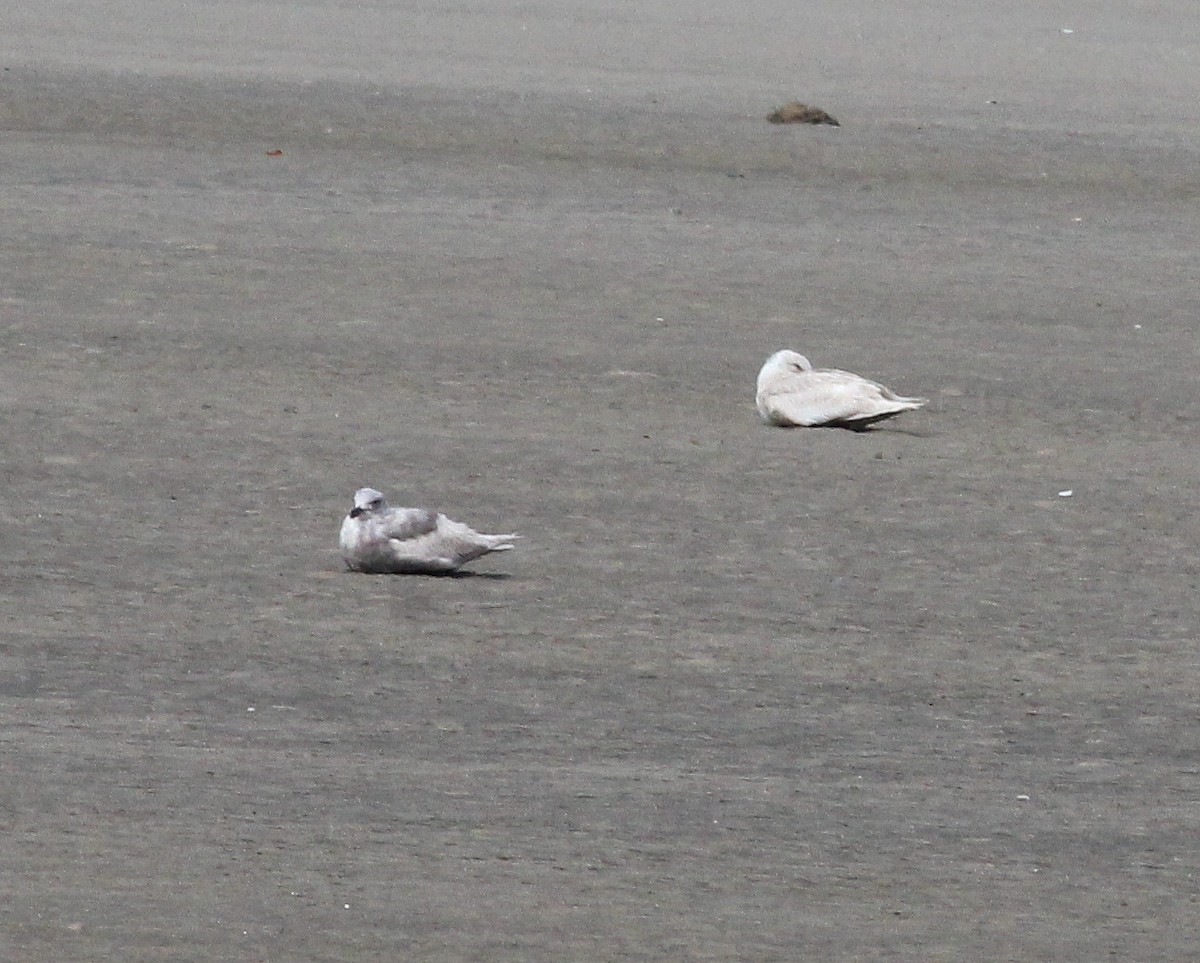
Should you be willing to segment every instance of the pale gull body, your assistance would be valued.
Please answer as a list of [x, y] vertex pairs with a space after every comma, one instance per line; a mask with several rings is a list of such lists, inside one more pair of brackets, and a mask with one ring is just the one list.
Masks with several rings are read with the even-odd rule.
[[829, 426], [860, 430], [875, 422], [924, 405], [927, 399], [899, 396], [887, 387], [852, 373], [835, 369], [814, 369], [808, 359], [795, 351], [781, 350], [772, 355], [760, 370], [757, 381], [756, 405], [760, 416], [770, 424], [786, 427], [806, 427]]
[[516, 534], [492, 535], [480, 533], [437, 512], [422, 509], [390, 507], [380, 492], [371, 488], [361, 488], [355, 494], [353, 507], [341, 525], [340, 544], [346, 564], [351, 570], [379, 574], [439, 574], [453, 572], [465, 563], [489, 553], [512, 549]]

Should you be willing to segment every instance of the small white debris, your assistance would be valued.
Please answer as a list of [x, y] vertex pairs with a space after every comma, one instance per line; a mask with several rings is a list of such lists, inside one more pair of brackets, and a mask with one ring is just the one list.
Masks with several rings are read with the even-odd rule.
[[1026, 794], [1020, 794], [1015, 798], [1019, 801], [1030, 801], [1030, 796]]
[[252, 713], [256, 711], [256, 707], [250, 706], [252, 707], [247, 707], [246, 711]]
[[1057, 493], [1059, 497], [1070, 497], [1074, 494], [1072, 489], [1061, 490]]
[[1067, 28], [1063, 27], [1065, 28], [1061, 28], [1061, 33], [1066, 34], [1072, 34], [1075, 32], [1073, 28]]
[[1140, 330], [1142, 329], [1142, 325], [1140, 324], [1134, 324], [1134, 329], [1136, 330]]

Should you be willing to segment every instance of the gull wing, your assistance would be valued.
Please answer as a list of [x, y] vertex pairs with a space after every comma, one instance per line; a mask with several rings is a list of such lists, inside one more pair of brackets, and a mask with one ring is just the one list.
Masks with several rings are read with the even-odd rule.
[[768, 417], [777, 424], [792, 424], [802, 426], [841, 425], [862, 425], [920, 406], [924, 399], [902, 397], [882, 385], [852, 373], [834, 369], [824, 369], [805, 373], [770, 392], [765, 400]]
[[397, 508], [391, 510], [385, 519], [381, 519], [382, 532], [389, 538], [401, 541], [409, 541], [429, 534], [435, 531], [438, 525], [438, 513], [423, 509]]

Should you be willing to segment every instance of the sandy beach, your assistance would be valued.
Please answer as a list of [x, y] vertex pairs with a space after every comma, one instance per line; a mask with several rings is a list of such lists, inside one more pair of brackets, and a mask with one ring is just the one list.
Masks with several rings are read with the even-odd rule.
[[[0, 429], [2, 433], [0, 701], [3, 747], [0, 957], [19, 961], [1191, 960], [1198, 941], [1197, 605], [1197, 200], [1200, 9], [1178, 2], [1130, 11], [1004, 2], [963, 14], [954, 3], [754, 3], [722, 13], [679, 2], [437, 5], [117, 1], [83, 12], [64, 0], [32, 0], [0, 17]], [[365, 486], [523, 541], [452, 579], [347, 573], [336, 544], [354, 489]], [[755, 374], [782, 347], [931, 401], [866, 433], [766, 427], [754, 413]], [[797, 98], [831, 112], [841, 127], [767, 124], [767, 113]]]

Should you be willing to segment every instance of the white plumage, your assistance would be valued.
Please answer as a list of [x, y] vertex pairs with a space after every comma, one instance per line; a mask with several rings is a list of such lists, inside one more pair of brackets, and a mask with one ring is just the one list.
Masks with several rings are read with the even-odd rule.
[[380, 492], [371, 488], [361, 488], [355, 494], [353, 507], [341, 525], [340, 544], [346, 564], [351, 570], [377, 574], [442, 574], [452, 572], [465, 563], [492, 552], [511, 550], [516, 534], [492, 535], [480, 533], [439, 513], [423, 509], [390, 507]]
[[872, 423], [924, 405], [927, 399], [900, 396], [885, 386], [852, 373], [836, 369], [814, 369], [806, 357], [792, 350], [781, 350], [772, 355], [760, 370], [757, 381], [756, 405], [760, 416], [770, 424], [786, 427], [805, 427], [828, 426], [862, 430]]

